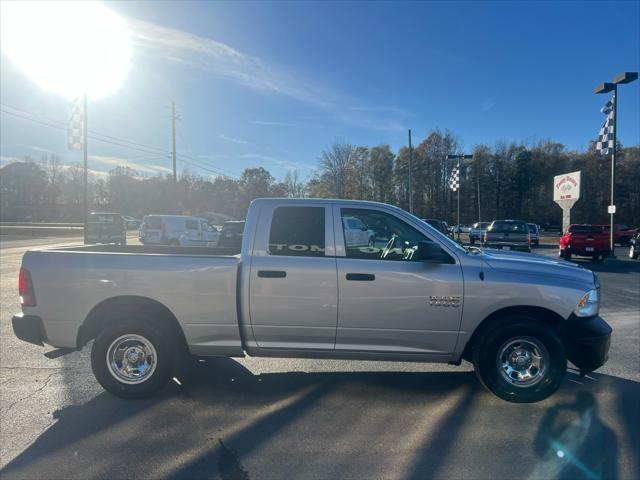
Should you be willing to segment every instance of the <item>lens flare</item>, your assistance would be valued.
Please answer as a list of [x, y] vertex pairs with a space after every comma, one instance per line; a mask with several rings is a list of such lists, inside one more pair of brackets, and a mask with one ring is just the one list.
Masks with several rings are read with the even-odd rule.
[[4, 1], [0, 3], [1, 35], [1, 47], [3, 52], [18, 68], [43, 89], [71, 98], [84, 94], [92, 98], [99, 98], [114, 92], [120, 87], [127, 74], [130, 58], [130, 34], [125, 20], [97, 1]]

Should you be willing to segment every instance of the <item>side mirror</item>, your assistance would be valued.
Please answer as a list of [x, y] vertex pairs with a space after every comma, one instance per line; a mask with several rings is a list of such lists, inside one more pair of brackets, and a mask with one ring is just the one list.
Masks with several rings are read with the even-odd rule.
[[364, 226], [360, 227], [360, 230], [365, 231], [366, 231], [370, 228], [366, 225], [362, 225]]
[[426, 242], [422, 241], [424, 242], [419, 242], [418, 247], [416, 252], [417, 256], [417, 260], [425, 262], [436, 263], [452, 263], [452, 259], [440, 246], [440, 245], [434, 242]]

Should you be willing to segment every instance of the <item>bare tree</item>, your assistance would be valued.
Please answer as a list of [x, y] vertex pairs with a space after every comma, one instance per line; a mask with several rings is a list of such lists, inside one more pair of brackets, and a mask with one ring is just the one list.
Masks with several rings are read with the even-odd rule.
[[285, 195], [291, 198], [300, 198], [305, 196], [305, 184], [300, 179], [300, 174], [298, 170], [289, 170], [285, 175], [283, 182], [284, 191]]
[[332, 193], [338, 198], [344, 198], [347, 191], [349, 176], [352, 164], [355, 148], [354, 146], [340, 139], [338, 139], [329, 147], [322, 151], [320, 159], [320, 165], [324, 174], [330, 182], [332, 187]]

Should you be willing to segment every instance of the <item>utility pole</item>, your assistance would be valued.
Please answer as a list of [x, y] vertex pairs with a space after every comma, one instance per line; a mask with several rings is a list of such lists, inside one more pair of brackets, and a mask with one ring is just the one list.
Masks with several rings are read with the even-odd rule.
[[175, 103], [176, 102], [172, 101], [172, 155], [173, 173], [173, 177], [174, 183], [177, 183], [177, 179], [176, 156], [176, 118]]
[[413, 214], [413, 202], [412, 169], [412, 150], [411, 133], [411, 129], [408, 130], [409, 148], [409, 212]]

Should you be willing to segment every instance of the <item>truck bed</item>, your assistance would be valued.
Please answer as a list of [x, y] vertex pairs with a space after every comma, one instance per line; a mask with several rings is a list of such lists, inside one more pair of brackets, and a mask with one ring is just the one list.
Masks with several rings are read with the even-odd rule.
[[43, 249], [43, 251], [87, 252], [88, 253], [112, 253], [133, 254], [172, 255], [179, 255], [200, 256], [204, 255], [211, 256], [234, 256], [240, 254], [240, 248], [218, 247], [189, 247], [173, 246], [151, 245], [125, 245], [127, 246], [108, 244], [97, 244], [93, 245], [86, 245], [47, 249]]
[[25, 314], [40, 316], [45, 322], [47, 343], [57, 347], [76, 348], [80, 326], [98, 309], [109, 312], [114, 322], [119, 320], [113, 306], [122, 301], [146, 305], [152, 304], [167, 310], [180, 324], [193, 354], [208, 355], [242, 355], [236, 300], [236, 288], [240, 258], [236, 250], [227, 248], [148, 246], [91, 245], [29, 251], [24, 255], [23, 266], [29, 271], [35, 286], [36, 306], [24, 308]]

